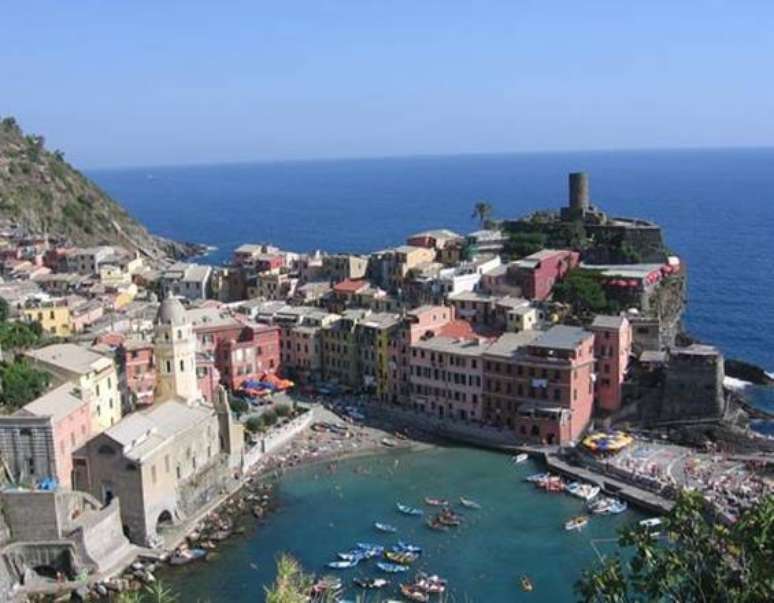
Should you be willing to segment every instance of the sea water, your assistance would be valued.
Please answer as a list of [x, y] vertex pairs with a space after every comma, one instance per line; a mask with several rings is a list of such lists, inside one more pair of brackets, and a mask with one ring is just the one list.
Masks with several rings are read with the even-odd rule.
[[[415, 453], [396, 452], [338, 463], [332, 474], [324, 464], [288, 472], [278, 483], [278, 510], [250, 533], [223, 544], [214, 560], [168, 571], [160, 576], [188, 601], [251, 602], [262, 600], [263, 586], [274, 580], [276, 555], [289, 552], [310, 572], [336, 574], [350, 587], [353, 576], [387, 576], [395, 586], [414, 574], [384, 575], [375, 568], [375, 559], [350, 570], [329, 570], [324, 565], [362, 540], [387, 545], [401, 540], [422, 546], [424, 552], [414, 568], [447, 577], [452, 602], [572, 601], [573, 586], [583, 570], [592, 566], [598, 558], [595, 549], [603, 554], [614, 552], [617, 529], [645, 517], [634, 510], [615, 516], [594, 516], [581, 532], [566, 532], [562, 524], [585, 509], [583, 501], [565, 494], [548, 494], [523, 481], [526, 476], [543, 469], [531, 461], [514, 466], [507, 455], [465, 448], [443, 447]], [[423, 503], [425, 497], [448, 499], [465, 518], [461, 527], [438, 533], [425, 526], [423, 518], [403, 515], [396, 510], [396, 502], [423, 508], [427, 514], [438, 510]], [[396, 535], [381, 534], [372, 527], [375, 520], [397, 526]], [[480, 502], [481, 510], [464, 509], [458, 502], [460, 495]], [[521, 592], [519, 578], [527, 574], [536, 586], [532, 593]]]

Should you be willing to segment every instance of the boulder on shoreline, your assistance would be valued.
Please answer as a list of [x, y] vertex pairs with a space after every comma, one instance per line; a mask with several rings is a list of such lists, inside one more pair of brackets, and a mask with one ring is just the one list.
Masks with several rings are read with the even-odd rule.
[[774, 379], [762, 368], [749, 362], [735, 359], [725, 359], [725, 372], [726, 376], [756, 385], [769, 386], [774, 385]]

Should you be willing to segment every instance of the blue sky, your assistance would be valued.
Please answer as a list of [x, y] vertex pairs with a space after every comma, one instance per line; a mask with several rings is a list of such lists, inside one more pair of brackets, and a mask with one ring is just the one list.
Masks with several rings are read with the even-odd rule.
[[26, 129], [44, 134], [50, 146], [64, 149], [68, 158], [82, 167], [197, 163], [253, 160], [546, 150], [731, 146], [769, 146], [774, 144], [774, 2], [737, 0], [601, 1], [510, 0], [485, 2], [370, 0], [249, 2], [37, 1], [6, 2], [0, 14], [0, 115], [15, 115]]

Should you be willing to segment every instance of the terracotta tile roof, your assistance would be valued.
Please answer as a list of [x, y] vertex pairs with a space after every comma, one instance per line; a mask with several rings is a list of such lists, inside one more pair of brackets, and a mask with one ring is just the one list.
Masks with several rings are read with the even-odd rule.
[[362, 279], [346, 279], [334, 285], [334, 291], [341, 293], [356, 293], [362, 289], [368, 286], [368, 282]]

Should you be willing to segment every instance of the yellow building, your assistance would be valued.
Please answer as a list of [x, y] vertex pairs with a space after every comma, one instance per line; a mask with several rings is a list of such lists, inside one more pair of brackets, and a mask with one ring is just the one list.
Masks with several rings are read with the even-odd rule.
[[113, 360], [77, 345], [68, 343], [52, 345], [25, 353], [27, 357], [37, 368], [50, 373], [57, 383], [68, 381], [74, 382], [78, 389], [78, 395], [89, 403], [93, 433], [99, 433], [118, 422], [122, 415], [117, 373]]
[[391, 347], [392, 335], [401, 325], [400, 315], [388, 313], [370, 313], [357, 324], [355, 337], [359, 350], [359, 361], [364, 387], [374, 393], [381, 400], [386, 400], [391, 389], [392, 376], [391, 357]]
[[23, 314], [26, 321], [31, 322], [39, 322], [45, 332], [51, 335], [63, 337], [69, 337], [73, 332], [73, 326], [72, 315], [66, 299], [59, 299], [48, 301], [29, 301], [23, 309]]

